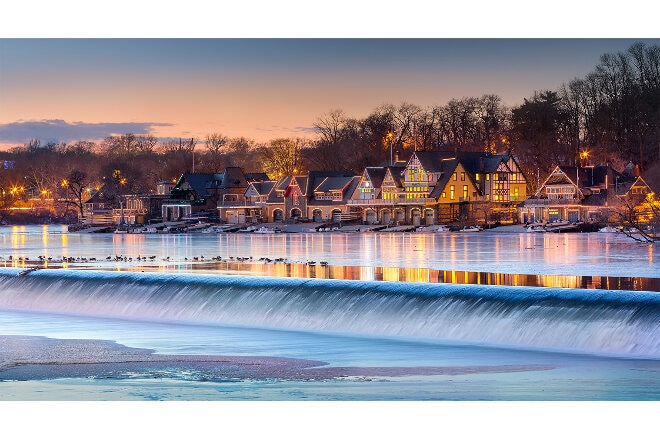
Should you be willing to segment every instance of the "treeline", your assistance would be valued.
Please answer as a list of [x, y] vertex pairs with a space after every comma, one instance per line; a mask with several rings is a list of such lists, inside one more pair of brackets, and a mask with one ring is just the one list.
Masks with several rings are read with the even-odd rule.
[[390, 139], [395, 149], [407, 154], [412, 150], [447, 149], [502, 152], [509, 148], [517, 155], [528, 173], [547, 172], [556, 164], [574, 164], [581, 155], [588, 155], [592, 163], [611, 163], [619, 168], [631, 161], [639, 165], [643, 172], [660, 159], [660, 46], [637, 43], [624, 52], [603, 55], [594, 70], [583, 78], [576, 78], [556, 90], [537, 91], [520, 105], [512, 108], [505, 107], [497, 95], [453, 99], [446, 104], [425, 108], [405, 103], [397, 107], [390, 105], [381, 106], [364, 119], [349, 118], [340, 110], [332, 111], [318, 119], [315, 125], [320, 135], [308, 160], [313, 167], [359, 169], [386, 159]]
[[[529, 176], [544, 175], [556, 164], [574, 164], [583, 153], [588, 152], [591, 163], [612, 163], [618, 170], [631, 160], [644, 171], [660, 160], [660, 46], [637, 43], [624, 52], [603, 55], [592, 73], [564, 84], [559, 90], [536, 91], [520, 105], [512, 108], [504, 106], [500, 97], [494, 94], [449, 100], [446, 104], [425, 108], [408, 103], [382, 105], [363, 118], [351, 117], [341, 110], [333, 110], [317, 118], [313, 124], [318, 134], [312, 138], [277, 139], [261, 144], [243, 137], [231, 138], [218, 133], [210, 133], [204, 138], [158, 139], [153, 136], [129, 134], [111, 136], [98, 143], [88, 141], [43, 144], [37, 139], [0, 155], [1, 160], [10, 161], [0, 168], [0, 188], [4, 191], [3, 202], [7, 207], [9, 193], [15, 199], [18, 187], [23, 198], [47, 192], [70, 195], [75, 191], [80, 199], [103, 185], [124, 193], [143, 193], [153, 190], [157, 181], [176, 179], [183, 172], [221, 172], [226, 166], [240, 166], [247, 172], [266, 172], [271, 178], [314, 170], [352, 170], [358, 174], [366, 167], [388, 162], [392, 150], [405, 159], [415, 150], [445, 149], [502, 152], [511, 149]], [[533, 191], [536, 179], [529, 179]]]

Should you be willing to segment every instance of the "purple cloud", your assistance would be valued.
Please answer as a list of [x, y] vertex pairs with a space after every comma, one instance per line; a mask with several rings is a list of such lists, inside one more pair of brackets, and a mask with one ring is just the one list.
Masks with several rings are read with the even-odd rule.
[[57, 119], [49, 120], [27, 121], [19, 121], [0, 125], [0, 143], [25, 143], [34, 138], [39, 139], [43, 142], [58, 141], [68, 142], [80, 140], [86, 140], [101, 139], [114, 134], [124, 134], [128, 133], [139, 134], [150, 134], [154, 127], [165, 126], [171, 126], [175, 124], [167, 123], [143, 122], [113, 123], [102, 123], [68, 122]]

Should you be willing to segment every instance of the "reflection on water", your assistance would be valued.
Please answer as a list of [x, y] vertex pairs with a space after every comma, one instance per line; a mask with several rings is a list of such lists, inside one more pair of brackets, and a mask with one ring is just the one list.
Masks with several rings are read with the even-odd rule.
[[242, 274], [256, 276], [265, 276], [295, 278], [309, 278], [372, 281], [388, 281], [490, 285], [543, 287], [646, 291], [660, 291], [660, 278], [627, 277], [583, 276], [516, 274], [438, 270], [423, 268], [404, 268], [361, 266], [327, 266], [285, 263], [277, 264], [269, 264], [253, 262], [229, 262], [224, 262], [166, 265], [157, 267], [153, 266], [144, 266], [122, 269], [127, 271], [198, 272], [221, 274]]
[[[642, 246], [623, 237], [607, 234], [540, 234], [489, 232], [477, 234], [444, 233], [374, 233], [354, 234], [338, 233], [316, 234], [309, 233], [260, 235], [250, 234], [96, 234], [68, 233], [66, 227], [61, 225], [0, 227], [0, 266], [27, 268], [37, 265], [41, 268], [57, 267], [113, 270], [206, 271], [289, 277], [500, 285], [660, 291], [657, 275], [660, 271], [658, 259], [653, 256], [659, 247], [646, 245]], [[282, 261], [277, 264], [258, 263], [259, 257]], [[250, 259], [249, 263], [238, 262], [240, 258]]]

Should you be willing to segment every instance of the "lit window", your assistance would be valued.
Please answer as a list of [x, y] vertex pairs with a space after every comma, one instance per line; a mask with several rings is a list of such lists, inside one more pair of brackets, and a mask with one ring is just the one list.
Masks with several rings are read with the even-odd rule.
[[486, 180], [487, 181], [491, 180], [490, 179], [490, 174], [485, 174]]
[[465, 181], [465, 172], [461, 172], [461, 181]]
[[457, 174], [455, 171], [453, 174], [453, 180], [456, 181], [457, 179]]
[[467, 200], [468, 198], [468, 187], [467, 185], [463, 185], [463, 196], [464, 200]]
[[481, 174], [477, 173], [475, 175], [475, 180], [478, 181], [480, 180], [480, 175]]
[[441, 196], [442, 198], [446, 198], [446, 192], [442, 192]]
[[450, 199], [453, 200], [454, 200], [455, 196], [455, 187], [454, 185], [450, 185]]
[[511, 180], [513, 181], [517, 181], [517, 173], [512, 173], [512, 175]]

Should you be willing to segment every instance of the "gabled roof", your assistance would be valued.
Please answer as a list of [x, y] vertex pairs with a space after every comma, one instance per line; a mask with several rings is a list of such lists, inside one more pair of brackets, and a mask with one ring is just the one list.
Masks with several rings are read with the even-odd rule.
[[303, 189], [301, 183], [301, 187], [306, 195], [312, 195], [315, 189], [325, 178], [332, 177], [354, 177], [355, 173], [351, 171], [309, 171], [307, 178], [307, 186], [306, 190]]
[[493, 154], [485, 152], [460, 152], [457, 157], [460, 161], [467, 172], [472, 174], [481, 173], [492, 173], [496, 172], [500, 164], [503, 163], [508, 167], [508, 162], [513, 156], [506, 154]]
[[627, 177], [623, 176], [618, 172], [607, 165], [588, 166], [584, 167], [580, 166], [565, 166], [561, 165], [556, 167], [543, 185], [559, 184], [563, 183], [563, 177], [553, 175], [557, 169], [561, 170], [572, 184], [577, 184], [579, 188], [586, 188], [605, 185], [607, 180], [608, 187], [615, 182], [615, 178], [620, 183], [634, 180], [634, 177]]
[[413, 157], [417, 157], [424, 171], [433, 173], [442, 171], [442, 161], [447, 159], [451, 159], [456, 157], [455, 153], [451, 151], [415, 151], [411, 157], [406, 166], [409, 164]]
[[354, 176], [349, 177], [345, 177], [326, 177], [314, 188], [314, 192], [343, 191], [353, 179]]
[[402, 188], [404, 180], [403, 173], [407, 167], [403, 166], [393, 166], [391, 167], [386, 167], [386, 174], [389, 170], [389, 172], [397, 187]]
[[442, 192], [453, 175], [454, 172], [459, 162], [458, 158], [449, 160], [442, 161], [441, 168], [442, 173], [429, 197], [432, 198], [439, 198]]
[[213, 173], [185, 173], [181, 175], [172, 191], [174, 193], [183, 189], [187, 186], [200, 197], [205, 197], [209, 195], [207, 189], [213, 186], [210, 185], [217, 185], [222, 179], [222, 175]]
[[223, 173], [221, 179], [219, 187], [226, 189], [233, 188], [246, 188], [248, 183], [243, 172], [241, 168], [237, 167], [227, 167]]
[[273, 187], [269, 192], [267, 202], [270, 203], [283, 203], [283, 196], [278, 195], [278, 191], [284, 193], [290, 185], [297, 184], [302, 194], [305, 195], [304, 193], [306, 189], [308, 177], [304, 176], [284, 176], [274, 183]]
[[107, 192], [106, 184], [100, 190], [95, 192], [90, 198], [82, 203], [87, 204], [94, 203], [92, 204], [107, 203], [114, 203], [116, 199], [116, 195], [113, 191]]
[[276, 181], [259, 181], [257, 182], [252, 182], [251, 184], [255, 190], [259, 195], [267, 195], [274, 187], [276, 183]]
[[380, 188], [386, 173], [386, 167], [366, 167], [364, 173], [370, 181], [374, 188]]
[[[337, 205], [344, 204], [348, 203], [348, 199], [350, 199], [355, 190], [359, 184], [361, 177], [359, 176], [355, 176], [351, 177], [345, 177], [342, 179], [346, 179], [346, 184], [343, 189], [341, 201], [329, 200], [316, 200], [315, 198], [311, 198], [308, 202], [309, 206]], [[337, 176], [331, 179], [339, 179]]]

